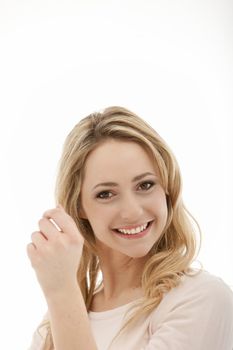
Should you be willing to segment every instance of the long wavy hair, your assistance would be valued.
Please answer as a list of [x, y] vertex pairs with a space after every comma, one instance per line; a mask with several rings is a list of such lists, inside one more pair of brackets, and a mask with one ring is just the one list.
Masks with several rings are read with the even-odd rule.
[[[84, 248], [77, 274], [77, 281], [80, 287], [86, 307], [89, 312], [94, 293], [103, 285], [103, 280], [99, 281], [100, 267], [95, 242], [94, 232], [88, 220], [81, 218], [80, 210], [81, 206], [81, 191], [84, 174], [85, 163], [90, 152], [102, 143], [109, 139], [135, 142], [144, 148], [152, 158], [159, 171], [160, 180], [166, 194], [168, 213], [167, 222], [163, 232], [150, 251], [142, 273], [141, 285], [144, 295], [134, 306], [135, 311], [122, 327], [121, 332], [133, 326], [135, 322], [143, 316], [149, 314], [161, 301], [165, 293], [179, 284], [183, 275], [193, 275], [197, 273], [191, 266], [199, 253], [201, 238], [200, 226], [185, 207], [182, 198], [182, 182], [179, 167], [173, 153], [165, 142], [151, 126], [134, 113], [123, 107], [114, 106], [105, 109], [100, 112], [95, 112], [84, 118], [73, 128], [66, 138], [58, 168], [58, 172], [55, 190], [56, 203], [62, 205], [66, 211], [74, 220], [80, 232], [84, 238]], [[48, 319], [40, 325], [48, 328], [48, 336], [46, 350], [53, 348], [51, 332]], [[197, 241], [197, 232], [200, 236]]]

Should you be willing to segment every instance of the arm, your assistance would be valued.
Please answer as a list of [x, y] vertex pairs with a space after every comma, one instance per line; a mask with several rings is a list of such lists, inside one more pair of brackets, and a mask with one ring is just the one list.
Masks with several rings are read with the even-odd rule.
[[32, 234], [32, 242], [27, 247], [27, 252], [33, 268], [34, 268], [48, 306], [48, 311], [55, 350], [97, 350], [97, 349], [91, 329], [85, 304], [77, 280], [76, 276], [83, 248], [84, 240], [72, 218], [61, 207], [45, 211], [42, 219], [40, 219], [39, 224], [40, 231], [37, 231]]
[[49, 316], [55, 349], [58, 350], [97, 350], [97, 348], [92, 334], [87, 312], [79, 286], [77, 284], [62, 290], [55, 295], [49, 297], [47, 300]]

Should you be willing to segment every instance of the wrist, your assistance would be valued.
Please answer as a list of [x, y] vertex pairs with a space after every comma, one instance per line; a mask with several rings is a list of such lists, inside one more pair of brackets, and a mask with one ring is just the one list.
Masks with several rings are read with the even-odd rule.
[[49, 303], [57, 301], [64, 301], [69, 299], [75, 296], [80, 295], [81, 295], [81, 291], [77, 282], [78, 281], [76, 281], [69, 283], [65, 284], [60, 288], [51, 290], [44, 293], [47, 303]]

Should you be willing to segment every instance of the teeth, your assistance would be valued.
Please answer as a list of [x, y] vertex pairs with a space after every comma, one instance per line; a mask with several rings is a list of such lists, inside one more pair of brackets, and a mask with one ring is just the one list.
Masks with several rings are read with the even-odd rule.
[[143, 225], [131, 230], [119, 229], [116, 230], [120, 232], [120, 233], [127, 234], [136, 234], [142, 232], [147, 227], [148, 223], [147, 223]]

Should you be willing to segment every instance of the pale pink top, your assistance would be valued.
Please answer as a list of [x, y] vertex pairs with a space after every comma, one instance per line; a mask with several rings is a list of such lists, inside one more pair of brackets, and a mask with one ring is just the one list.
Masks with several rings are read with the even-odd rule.
[[[98, 350], [207, 350], [233, 350], [233, 292], [221, 279], [205, 271], [203, 271], [195, 277], [185, 276], [182, 277], [182, 281], [178, 287], [174, 288], [167, 293], [159, 305], [149, 316], [145, 317], [131, 330], [121, 336], [109, 346], [112, 340], [120, 328], [122, 324], [125, 313], [134, 302], [122, 306], [111, 310], [100, 312], [89, 312], [89, 317], [93, 333], [97, 344]], [[43, 335], [39, 335], [37, 331], [34, 334], [32, 343], [29, 350], [44, 350], [44, 343], [46, 336], [46, 330], [42, 330]]]

